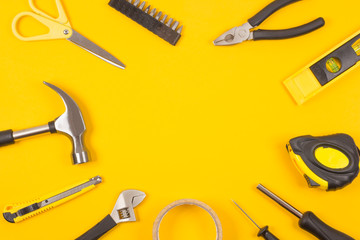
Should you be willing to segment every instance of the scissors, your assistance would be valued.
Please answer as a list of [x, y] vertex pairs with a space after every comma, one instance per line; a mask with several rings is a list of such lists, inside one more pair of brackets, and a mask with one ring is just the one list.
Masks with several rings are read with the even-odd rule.
[[[74, 30], [72, 28], [60, 0], [55, 0], [59, 14], [59, 18], [54, 18], [43, 12], [36, 7], [33, 0], [29, 0], [30, 7], [34, 12], [24, 12], [20, 13], [15, 17], [13, 21], [12, 28], [14, 35], [19, 39], [23, 41], [51, 40], [54, 39], [66, 39], [103, 60], [113, 65], [122, 69], [125, 69], [125, 65], [112, 55]], [[49, 32], [46, 34], [28, 37], [26, 37], [20, 34], [17, 27], [19, 22], [23, 17], [31, 17], [38, 21], [49, 28]]]

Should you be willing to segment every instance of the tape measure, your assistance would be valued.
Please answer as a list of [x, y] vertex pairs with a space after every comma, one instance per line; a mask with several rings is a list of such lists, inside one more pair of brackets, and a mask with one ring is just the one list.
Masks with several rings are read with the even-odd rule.
[[359, 150], [354, 141], [349, 135], [343, 134], [328, 135], [330, 136], [314, 137], [309, 135], [297, 137], [290, 140], [286, 147], [296, 167], [305, 178], [309, 186], [329, 191], [330, 190], [338, 190], [350, 184], [357, 176], [359, 172]]

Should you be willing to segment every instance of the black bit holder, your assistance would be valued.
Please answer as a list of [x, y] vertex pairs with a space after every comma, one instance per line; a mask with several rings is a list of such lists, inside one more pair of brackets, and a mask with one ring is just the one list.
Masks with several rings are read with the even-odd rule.
[[181, 29], [176, 30], [177, 26], [172, 22], [165, 24], [165, 19], [160, 20], [160, 15], [157, 20], [154, 16], [156, 16], [156, 12], [153, 12], [152, 16], [150, 15], [151, 11], [147, 8], [148, 12], [145, 12], [141, 9], [137, 7], [137, 6], [142, 4], [138, 1], [136, 6], [126, 0], [110, 0], [109, 5], [115, 9], [147, 29], [160, 37], [171, 44], [175, 46], [181, 36]]

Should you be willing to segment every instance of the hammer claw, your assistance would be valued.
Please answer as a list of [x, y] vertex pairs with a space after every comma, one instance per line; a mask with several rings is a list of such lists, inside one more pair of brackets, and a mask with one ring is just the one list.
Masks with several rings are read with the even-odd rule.
[[63, 101], [65, 106], [65, 112], [54, 121], [56, 131], [61, 133], [67, 136], [72, 140], [73, 146], [73, 160], [74, 164], [78, 164], [85, 163], [89, 161], [89, 157], [83, 141], [83, 135], [86, 129], [82, 114], [77, 104], [69, 95], [59, 88], [49, 83], [45, 82], [43, 83], [52, 89], [59, 94]]

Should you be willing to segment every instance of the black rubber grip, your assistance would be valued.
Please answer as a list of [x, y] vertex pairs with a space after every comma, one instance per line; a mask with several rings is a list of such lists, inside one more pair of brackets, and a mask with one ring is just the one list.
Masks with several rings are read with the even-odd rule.
[[260, 30], [253, 31], [253, 39], [256, 40], [274, 40], [291, 38], [303, 35], [311, 32], [324, 26], [325, 22], [323, 18], [319, 18], [311, 22], [295, 28], [280, 30]]
[[303, 229], [307, 231], [316, 237], [321, 240], [353, 240], [355, 239], [329, 226], [319, 219], [314, 213], [310, 212], [306, 212], [303, 216], [299, 222], [299, 226]]
[[258, 237], [260, 237], [260, 236], [264, 238], [266, 240], [279, 240], [276, 236], [271, 233], [268, 228], [270, 227], [266, 226], [262, 228], [261, 228], [258, 234]]
[[11, 130], [8, 130], [0, 132], [0, 146], [4, 146], [8, 145], [16, 143], [15, 142], [15, 141], [13, 137], [13, 131]]
[[75, 240], [94, 240], [98, 239], [102, 236], [107, 232], [117, 225], [116, 223], [110, 215], [107, 215], [102, 221], [97, 224], [92, 228], [88, 231], [78, 238]]
[[57, 133], [57, 131], [55, 125], [55, 121], [52, 121], [48, 123], [49, 129], [50, 129], [50, 133], [53, 133], [51, 134], [56, 133]]
[[271, 15], [278, 10], [292, 3], [294, 3], [301, 0], [276, 0], [274, 1], [268, 5], [253, 17], [248, 20], [249, 23], [254, 27], [258, 26]]

